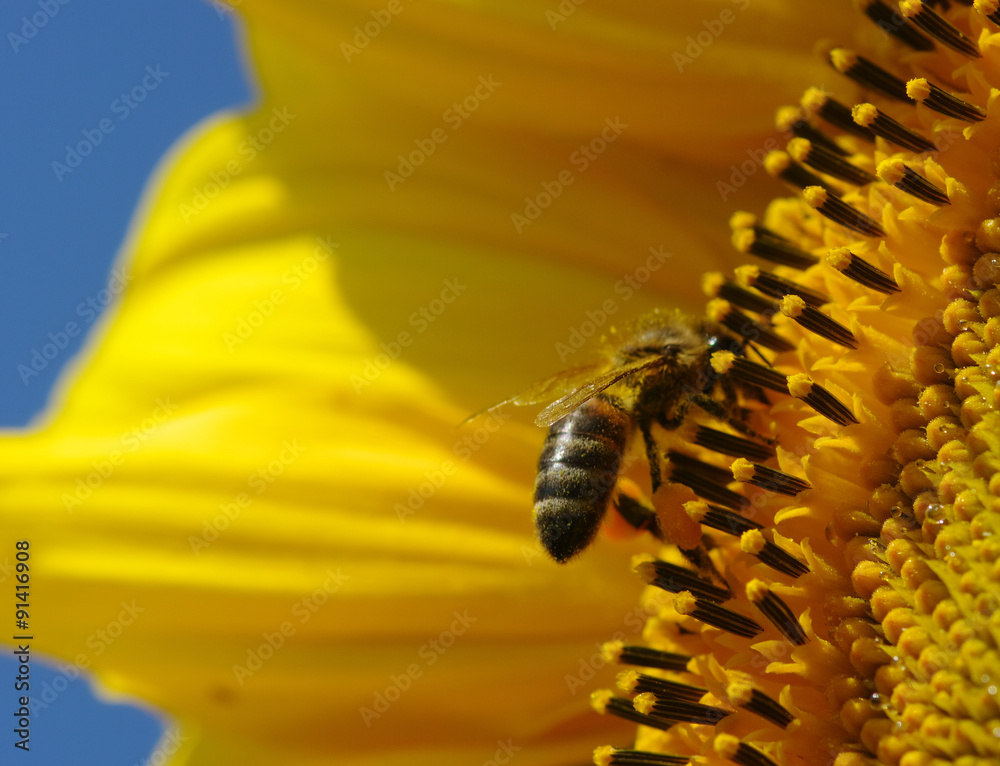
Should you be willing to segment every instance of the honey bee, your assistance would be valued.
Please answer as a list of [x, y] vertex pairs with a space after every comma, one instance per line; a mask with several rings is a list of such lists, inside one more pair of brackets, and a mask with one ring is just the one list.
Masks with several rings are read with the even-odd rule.
[[640, 318], [595, 364], [566, 370], [540, 382], [518, 396], [495, 406], [549, 403], [535, 419], [536, 425], [549, 428], [539, 462], [534, 492], [534, 522], [540, 543], [557, 562], [565, 563], [589, 546], [598, 532], [621, 471], [625, 454], [637, 429], [643, 438], [654, 493], [662, 483], [658, 448], [652, 432], [654, 423], [671, 432], [686, 422], [692, 405], [742, 432], [760, 438], [735, 416], [736, 392], [731, 381], [717, 375], [710, 366], [711, 353], [728, 349], [742, 355], [744, 343], [730, 336], [720, 327], [682, 314], [655, 311]]

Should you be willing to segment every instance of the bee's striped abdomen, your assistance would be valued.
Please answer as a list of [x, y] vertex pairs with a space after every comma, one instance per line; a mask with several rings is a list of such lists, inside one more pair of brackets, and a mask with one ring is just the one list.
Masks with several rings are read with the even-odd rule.
[[597, 533], [617, 478], [629, 433], [630, 419], [604, 396], [598, 395], [551, 426], [540, 458], [534, 497], [534, 518], [540, 542], [553, 557], [562, 564], [589, 545]]

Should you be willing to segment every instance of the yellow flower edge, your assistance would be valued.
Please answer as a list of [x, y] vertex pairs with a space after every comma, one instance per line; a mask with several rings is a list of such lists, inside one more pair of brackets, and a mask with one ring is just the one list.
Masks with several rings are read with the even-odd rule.
[[[174, 161], [148, 228], [135, 261], [124, 266], [130, 287], [47, 420], [30, 433], [0, 439], [6, 478], [0, 491], [3, 539], [31, 544], [33, 649], [57, 657], [56, 668], [67, 681], [92, 671], [106, 691], [146, 701], [177, 718], [186, 740], [176, 762], [192, 764], [228, 762], [351, 763], [462, 762], [491, 755], [508, 738], [542, 764], [597, 742], [584, 695], [567, 696], [564, 679], [606, 631], [619, 626], [621, 597], [639, 589], [609, 551], [588, 561], [570, 581], [536, 550], [525, 500], [537, 439], [534, 427], [491, 421], [461, 432], [456, 427], [469, 412], [449, 403], [434, 384], [405, 364], [394, 364], [360, 395], [352, 381], [379, 352], [379, 345], [336, 298], [336, 263], [323, 232], [275, 234], [261, 243], [245, 222], [294, 214], [275, 207], [277, 183], [256, 180], [228, 191], [202, 215], [217, 217], [194, 244], [177, 224], [178, 206], [206, 176], [206, 154], [221, 164], [257, 126], [242, 119], [222, 121]], [[481, 437], [477, 453], [460, 449], [464, 439]], [[253, 329], [241, 337], [241, 316]], [[565, 620], [547, 619], [565, 608]]]
[[[573, 578], [543, 558], [532, 538], [528, 497], [540, 432], [497, 420], [456, 431], [470, 411], [514, 390], [553, 365], [551, 345], [520, 346], [528, 330], [592, 306], [622, 274], [620, 252], [642, 253], [659, 242], [704, 248], [690, 222], [704, 219], [715, 190], [662, 185], [662, 158], [692, 154], [679, 143], [688, 130], [656, 96], [669, 92], [719, 108], [729, 97], [705, 83], [746, 75], [727, 53], [679, 79], [668, 52], [687, 43], [670, 21], [702, 22], [698, 2], [650, 11], [643, 3], [620, 4], [556, 30], [535, 4], [437, 2], [408, 5], [378, 40], [348, 60], [339, 46], [370, 20], [368, 7], [303, 2], [242, 5], [264, 102], [251, 114], [222, 115], [196, 130], [162, 163], [117, 267], [128, 283], [60, 384], [45, 415], [26, 433], [3, 435], [0, 527], [5, 541], [29, 540], [33, 575], [35, 649], [54, 657], [63, 681], [93, 671], [101, 694], [142, 698], [177, 718], [186, 738], [173, 760], [188, 765], [236, 762], [415, 764], [483, 762], [509, 741], [523, 764], [563, 762], [624, 727], [591, 718], [584, 695], [566, 687], [602, 636], [621, 627], [637, 583], [616, 564], [624, 547], [609, 544], [576, 567]], [[634, 129], [541, 219], [519, 234], [509, 218], [607, 119], [639, 109]], [[502, 84], [420, 172], [392, 191], [384, 178], [416, 140], [444, 124], [443, 112], [491, 76]], [[758, 3], [726, 37], [743, 41], [739, 56], [759, 58], [765, 83], [788, 89], [784, 71], [808, 61], [797, 38], [777, 58], [767, 43], [754, 47], [754, 13], [769, 14], [770, 4]], [[470, 287], [438, 323], [389, 366], [381, 358], [418, 310], [439, 298], [449, 279]], [[675, 259], [634, 302], [651, 306], [686, 272], [691, 284], [701, 264]], [[742, 146], [752, 117], [711, 127], [721, 145]], [[714, 144], [698, 143], [698, 160], [722, 162]], [[581, 220], [576, 193], [595, 214]]]
[[[773, 201], [762, 219], [740, 212], [731, 221], [736, 248], [757, 255], [817, 259], [770, 272], [827, 299], [819, 312], [800, 297], [773, 295], [771, 309], [752, 311], [766, 266], [749, 266], [706, 279], [712, 318], [739, 319], [748, 341], [768, 344], [751, 323], [763, 313], [795, 348], [771, 355], [789, 395], [769, 393], [772, 405], [749, 420], [760, 433], [777, 439], [776, 474], [740, 458], [730, 462], [746, 503], [734, 506], [743, 522], [720, 532], [718, 518], [726, 511], [697, 500], [659, 513], [686, 513], [703, 524], [709, 558], [731, 593], [718, 606], [669, 579], [648, 588], [642, 603], [653, 614], [644, 631], [646, 650], [617, 640], [605, 646], [606, 656], [623, 664], [619, 690], [594, 693], [595, 708], [640, 723], [635, 748], [598, 748], [597, 764], [722, 763], [761, 766], [824, 762], [842, 766], [986, 766], [1000, 759], [1000, 460], [1000, 346], [1000, 225], [996, 169], [999, 30], [996, 4], [956, 5], [941, 17], [924, 4], [905, 2], [895, 28], [928, 42], [923, 51], [897, 40], [866, 57], [842, 47], [828, 50], [832, 65], [865, 89], [865, 97], [810, 90], [799, 106], [779, 111], [779, 124], [797, 132], [786, 149], [764, 160], [770, 171], [801, 189], [798, 197]], [[806, 402], [817, 384], [845, 405], [854, 423], [823, 416], [834, 410]], [[775, 545], [805, 566], [783, 570], [762, 554], [764, 545]], [[853, 110], [853, 126], [828, 108], [838, 97], [875, 104]], [[661, 553], [663, 574], [691, 564], [670, 547]], [[814, 127], [836, 137], [836, 148], [820, 152]], [[655, 565], [640, 557], [635, 570], [653, 581]], [[702, 458], [723, 466], [718, 456], [702, 450]], [[878, 130], [863, 138], [854, 126]]]

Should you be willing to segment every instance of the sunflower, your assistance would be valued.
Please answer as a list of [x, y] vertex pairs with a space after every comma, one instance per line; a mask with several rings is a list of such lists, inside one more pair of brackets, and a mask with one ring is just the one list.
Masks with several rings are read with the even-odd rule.
[[[879, 664], [873, 657], [898, 637], [879, 622], [885, 607], [899, 632], [921, 627], [932, 644], [941, 630], [893, 577], [918, 587], [902, 565], [935, 545], [913, 536], [931, 526], [963, 560], [990, 550], [974, 498], [989, 509], [988, 487], [958, 485], [930, 503], [942, 480], [922, 408], [924, 386], [945, 418], [949, 389], [964, 403], [932, 433], [950, 439], [987, 400], [972, 372], [959, 392], [958, 361], [941, 350], [950, 327], [988, 339], [979, 251], [988, 243], [991, 194], [981, 166], [990, 118], [964, 137], [955, 116], [889, 114], [920, 134], [940, 123], [962, 138], [939, 157], [885, 154], [949, 198], [948, 208], [869, 181], [863, 198], [820, 167], [818, 214], [798, 200], [774, 205], [763, 219], [734, 218], [741, 248], [815, 255], [833, 249], [847, 265], [831, 276], [818, 264], [795, 276], [779, 269], [772, 278], [796, 283], [773, 330], [795, 347], [772, 360], [790, 390], [753, 414], [755, 426], [779, 439], [777, 456], [759, 484], [808, 488], [789, 507], [749, 490], [759, 525], [732, 544], [712, 531], [713, 564], [760, 605], [790, 604], [807, 616], [770, 626], [764, 646], [697, 622], [698, 598], [646, 596], [622, 560], [648, 541], [601, 542], [566, 569], [549, 562], [532, 539], [528, 501], [540, 434], [502, 411], [456, 431], [464, 416], [555, 367], [575, 364], [588, 337], [663, 301], [672, 286], [730, 262], [718, 198], [751, 206], [766, 170], [775, 171], [765, 113], [797, 95], [789, 70], [823, 84], [830, 70], [810, 50], [820, 34], [854, 39], [852, 15], [831, 3], [794, 19], [779, 2], [573, 3], [389, 2], [384, 4], [240, 3], [265, 101], [251, 114], [221, 116], [188, 139], [156, 181], [123, 263], [130, 283], [38, 425], [4, 438], [3, 535], [29, 553], [37, 602], [55, 606], [32, 617], [36, 648], [61, 658], [67, 673], [92, 670], [106, 688], [147, 700], [176, 716], [186, 732], [178, 762], [373, 763], [572, 762], [600, 742], [629, 740], [628, 723], [590, 713], [581, 689], [608, 662], [594, 642], [622, 637], [607, 655], [625, 661], [646, 616], [646, 651], [690, 657], [677, 672], [705, 688], [690, 704], [725, 713], [714, 725], [658, 718], [655, 692], [646, 713], [603, 698], [602, 708], [642, 722], [638, 746], [647, 752], [794, 763], [818, 736], [826, 748], [883, 756], [872, 733], [896, 725], [895, 708], [927, 712], [941, 690], [918, 683], [919, 660]], [[958, 76], [948, 69], [949, 50], [912, 54], [968, 109], [989, 112], [989, 36], [977, 38], [983, 57]], [[839, 202], [882, 221], [890, 236], [861, 240], [820, 216]], [[951, 599], [927, 586], [982, 643], [991, 625], [967, 618], [980, 593]], [[856, 169], [873, 165], [845, 122], [831, 132]], [[869, 686], [886, 675], [915, 697], [872, 702]], [[882, 550], [872, 520], [899, 525], [899, 554]], [[988, 431], [968, 443], [966, 458], [989, 466]], [[756, 562], [768, 557], [810, 570], [790, 580]], [[962, 701], [969, 659], [945, 666]], [[962, 743], [994, 735], [954, 718]], [[753, 622], [756, 607], [738, 593], [729, 611]], [[889, 66], [917, 66], [873, 36]], [[696, 499], [684, 507], [704, 526], [714, 511]], [[955, 297], [966, 302], [936, 323], [923, 321]], [[852, 356], [830, 350], [846, 331], [858, 344]], [[913, 368], [906, 325], [924, 332]], [[966, 10], [962, 23], [986, 34], [992, 23]], [[788, 123], [801, 127], [823, 116], [818, 107]], [[869, 292], [889, 279], [901, 298]], [[963, 335], [968, 359], [987, 351]], [[819, 292], [831, 299], [816, 306], [796, 302]], [[946, 270], [934, 259], [946, 230]], [[718, 299], [738, 304], [722, 277]], [[739, 307], [712, 304], [721, 321]], [[821, 337], [798, 327], [819, 322]], [[880, 572], [892, 593], [879, 596]]]
[[668, 461], [674, 479], [691, 496], [656, 508], [662, 519], [681, 512], [706, 530], [701, 549], [682, 556], [676, 547], [634, 561], [635, 570], [650, 584], [645, 643], [610, 642], [605, 656], [622, 664], [621, 693], [605, 690], [592, 695], [596, 709], [641, 724], [635, 748], [599, 748], [598, 764], [735, 763], [745, 766], [823, 762], [841, 766], [923, 766], [950, 763], [986, 766], [1000, 760], [1000, 583], [996, 481], [1000, 425], [995, 403], [998, 285], [995, 110], [997, 3], [941, 8], [906, 0], [897, 7], [869, 0], [859, 4], [877, 34], [855, 46], [829, 45], [823, 54], [845, 81], [832, 88], [810, 88], [798, 103], [778, 110], [778, 124], [788, 133], [787, 145], [767, 154], [762, 165], [798, 193], [773, 202], [762, 216], [740, 211], [731, 218], [734, 247], [765, 262], [705, 277], [709, 316], [772, 354], [763, 363], [725, 351], [712, 357], [713, 369], [767, 395], [746, 417], [757, 432], [774, 438], [774, 450], [728, 437], [701, 438]]

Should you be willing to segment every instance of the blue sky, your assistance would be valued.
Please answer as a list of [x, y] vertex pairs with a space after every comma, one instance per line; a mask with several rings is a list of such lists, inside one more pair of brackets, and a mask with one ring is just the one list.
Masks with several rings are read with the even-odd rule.
[[[237, 50], [239, 30], [233, 15], [218, 5], [198, 0], [103, 0], [97, 4], [75, 0], [8, 0], [0, 13], [0, 177], [4, 192], [0, 209], [0, 328], [0, 427], [24, 426], [41, 410], [60, 371], [74, 357], [102, 309], [112, 265], [145, 184], [160, 158], [180, 136], [215, 111], [252, 104], [254, 93]], [[136, 706], [96, 702], [87, 678], [63, 672], [31, 655], [31, 692], [37, 701], [50, 700], [31, 714], [30, 752], [15, 750], [10, 715], [16, 711], [13, 681], [19, 667], [10, 653], [0, 655], [0, 709], [8, 714], [0, 739], [0, 763], [21, 763], [33, 766], [136, 766], [144, 764], [169, 722]]]

